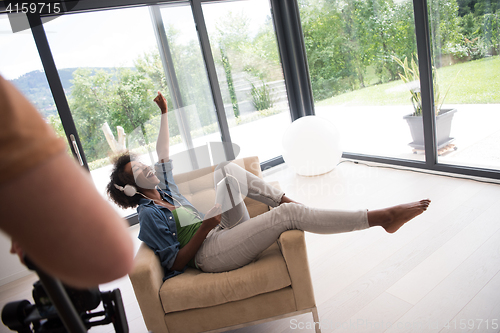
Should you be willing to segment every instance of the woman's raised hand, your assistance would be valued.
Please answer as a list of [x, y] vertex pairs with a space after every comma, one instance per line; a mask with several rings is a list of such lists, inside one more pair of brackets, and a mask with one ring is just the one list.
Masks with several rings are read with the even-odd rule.
[[154, 98], [154, 102], [157, 104], [163, 114], [167, 112], [168, 110], [166, 98], [162, 95], [160, 91], [158, 91], [158, 95]]

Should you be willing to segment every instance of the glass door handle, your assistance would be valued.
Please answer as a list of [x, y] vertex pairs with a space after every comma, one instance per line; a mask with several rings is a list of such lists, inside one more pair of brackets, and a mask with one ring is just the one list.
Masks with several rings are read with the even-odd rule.
[[72, 143], [73, 147], [79, 162], [81, 166], [84, 166], [84, 164], [80, 153], [79, 150], [76, 140], [73, 134], [70, 134], [70, 139]]

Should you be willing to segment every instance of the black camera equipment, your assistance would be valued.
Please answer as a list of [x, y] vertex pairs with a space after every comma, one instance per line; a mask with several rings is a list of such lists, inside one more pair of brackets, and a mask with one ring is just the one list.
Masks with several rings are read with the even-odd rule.
[[[92, 327], [100, 325], [106, 325], [112, 323], [117, 333], [128, 333], [128, 326], [121, 296], [120, 290], [116, 289], [106, 292], [101, 292], [98, 288], [88, 289], [77, 289], [62, 285], [60, 281], [48, 275], [33, 265], [29, 260], [25, 258], [28, 267], [36, 271], [41, 281], [34, 282], [33, 295], [34, 305], [27, 300], [11, 302], [5, 305], [2, 311], [2, 321], [9, 329], [22, 333], [78, 333], [85, 332]], [[103, 311], [92, 312], [103, 302]]]

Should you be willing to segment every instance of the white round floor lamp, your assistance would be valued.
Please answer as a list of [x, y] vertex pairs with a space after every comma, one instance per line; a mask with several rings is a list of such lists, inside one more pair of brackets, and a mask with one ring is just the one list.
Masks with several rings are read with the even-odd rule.
[[298, 174], [304, 176], [315, 176], [327, 173], [333, 170], [340, 160], [342, 153], [339, 141], [339, 133], [335, 126], [328, 120], [324, 118], [316, 116], [304, 116], [294, 121], [285, 132], [282, 143], [283, 149], [283, 158], [286, 164], [294, 170]]

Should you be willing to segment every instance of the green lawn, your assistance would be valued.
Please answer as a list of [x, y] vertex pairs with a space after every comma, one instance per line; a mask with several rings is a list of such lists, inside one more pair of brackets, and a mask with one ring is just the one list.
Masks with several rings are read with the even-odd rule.
[[[451, 87], [446, 97], [445, 104], [477, 104], [500, 103], [500, 56], [495, 56], [487, 58], [449, 66], [438, 69], [439, 88], [443, 96], [451, 85]], [[410, 99], [410, 93], [406, 89], [403, 82], [399, 80], [383, 84], [375, 85], [333, 97], [316, 103], [317, 106], [332, 105], [391, 105], [408, 104]]]

